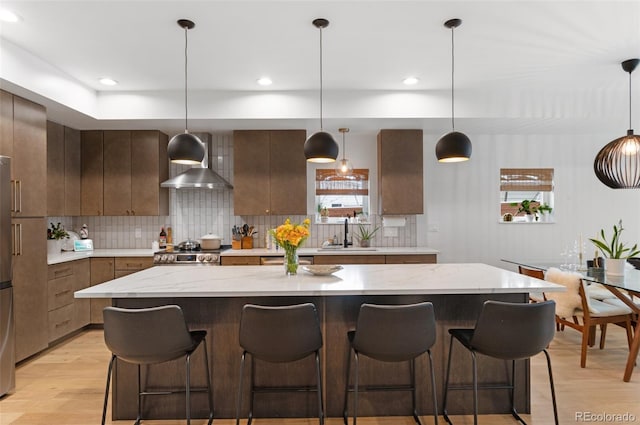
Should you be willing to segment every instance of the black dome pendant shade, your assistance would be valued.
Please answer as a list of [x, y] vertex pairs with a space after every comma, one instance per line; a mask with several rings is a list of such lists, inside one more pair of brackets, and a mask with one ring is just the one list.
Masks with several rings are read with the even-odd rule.
[[464, 133], [453, 131], [442, 136], [436, 144], [436, 156], [439, 162], [459, 162], [467, 160], [470, 158], [472, 151], [472, 147], [470, 139]]
[[187, 87], [187, 40], [187, 31], [195, 27], [195, 23], [189, 20], [181, 19], [177, 21], [179, 26], [185, 30], [185, 67], [184, 71], [185, 75], [185, 129], [184, 133], [176, 135], [170, 140], [167, 150], [168, 156], [171, 162], [182, 164], [197, 164], [203, 161], [205, 154], [205, 147], [202, 141], [196, 136], [188, 132], [187, 120], [188, 116]]
[[334, 162], [338, 156], [339, 150], [338, 144], [330, 133], [323, 131], [322, 90], [323, 90], [322, 81], [322, 29], [329, 25], [329, 21], [323, 18], [319, 18], [312, 21], [313, 25], [319, 29], [320, 33], [320, 131], [313, 134], [305, 141], [304, 148], [305, 159], [309, 162], [324, 163]]
[[621, 63], [623, 70], [629, 74], [629, 128], [627, 131], [627, 135], [616, 139], [604, 146], [597, 155], [594, 161], [594, 171], [598, 179], [607, 186], [614, 189], [640, 189], [640, 136], [634, 134], [631, 123], [631, 74], [640, 62], [640, 59], [629, 59]]
[[454, 39], [453, 30], [463, 22], [459, 19], [456, 18], [445, 21], [444, 26], [451, 29], [452, 43], [451, 92], [451, 105], [452, 109], [451, 113], [452, 127], [452, 131], [442, 136], [438, 141], [435, 148], [436, 156], [439, 162], [459, 162], [468, 160], [471, 156], [472, 150], [472, 145], [470, 139], [463, 133], [455, 131], [454, 109]]

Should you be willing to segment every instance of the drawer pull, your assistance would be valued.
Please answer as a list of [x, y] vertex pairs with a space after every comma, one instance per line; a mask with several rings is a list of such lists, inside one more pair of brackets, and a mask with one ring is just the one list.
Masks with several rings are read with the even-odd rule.
[[143, 267], [142, 263], [126, 263], [126, 267], [129, 268], [141, 268]]
[[56, 270], [54, 271], [54, 275], [57, 276], [57, 275], [70, 273], [71, 269], [69, 268], [64, 268], [66, 269]]
[[68, 319], [61, 322], [55, 324], [55, 326], [56, 328], [68, 325], [70, 323], [70, 319]]
[[67, 289], [67, 290], [62, 291], [55, 294], [55, 297], [62, 296], [67, 294], [71, 291]]

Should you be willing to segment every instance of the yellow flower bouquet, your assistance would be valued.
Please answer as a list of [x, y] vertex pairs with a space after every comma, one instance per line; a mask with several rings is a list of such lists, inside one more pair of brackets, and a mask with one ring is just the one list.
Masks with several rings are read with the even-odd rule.
[[293, 275], [297, 274], [298, 263], [297, 250], [308, 237], [310, 233], [309, 229], [310, 221], [307, 217], [301, 224], [291, 223], [291, 219], [287, 218], [284, 223], [276, 228], [269, 231], [278, 246], [282, 247], [285, 251], [285, 256], [284, 260], [285, 270], [287, 275]]

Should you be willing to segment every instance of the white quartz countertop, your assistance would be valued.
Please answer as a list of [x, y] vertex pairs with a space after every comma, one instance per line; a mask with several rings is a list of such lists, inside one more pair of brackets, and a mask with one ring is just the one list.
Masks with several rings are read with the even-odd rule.
[[150, 249], [96, 249], [89, 251], [75, 252], [71, 251], [67, 252], [61, 252], [60, 254], [48, 255], [47, 260], [48, 265], [56, 264], [71, 261], [95, 257], [153, 257], [154, 252]]
[[[341, 248], [343, 247], [326, 249], [320, 248], [303, 248], [297, 250], [298, 256], [333, 255], [406, 255], [429, 254], [439, 254], [439, 251], [428, 247], [381, 247], [363, 248], [357, 247]], [[240, 249], [236, 250], [230, 249], [224, 251], [219, 255], [233, 257], [249, 256], [284, 256], [283, 249], [273, 249], [257, 248], [255, 249]]]
[[283, 267], [271, 266], [216, 267], [208, 266], [158, 266], [75, 292], [75, 298], [141, 298], [174, 297], [232, 297], [255, 296], [322, 296], [367, 295], [438, 294], [472, 294], [545, 292], [564, 291], [564, 287], [485, 264], [451, 264], [345, 265], [342, 270], [327, 276], [317, 276], [304, 271], [301, 265], [296, 276], [286, 276]]

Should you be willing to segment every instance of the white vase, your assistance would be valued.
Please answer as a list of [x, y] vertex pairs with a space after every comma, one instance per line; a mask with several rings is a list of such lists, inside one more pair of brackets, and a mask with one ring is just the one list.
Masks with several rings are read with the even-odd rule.
[[626, 259], [617, 259], [605, 258], [605, 274], [615, 276], [624, 276], [625, 273]]
[[58, 255], [61, 253], [62, 249], [63, 240], [48, 239], [47, 242], [47, 254], [50, 255]]

